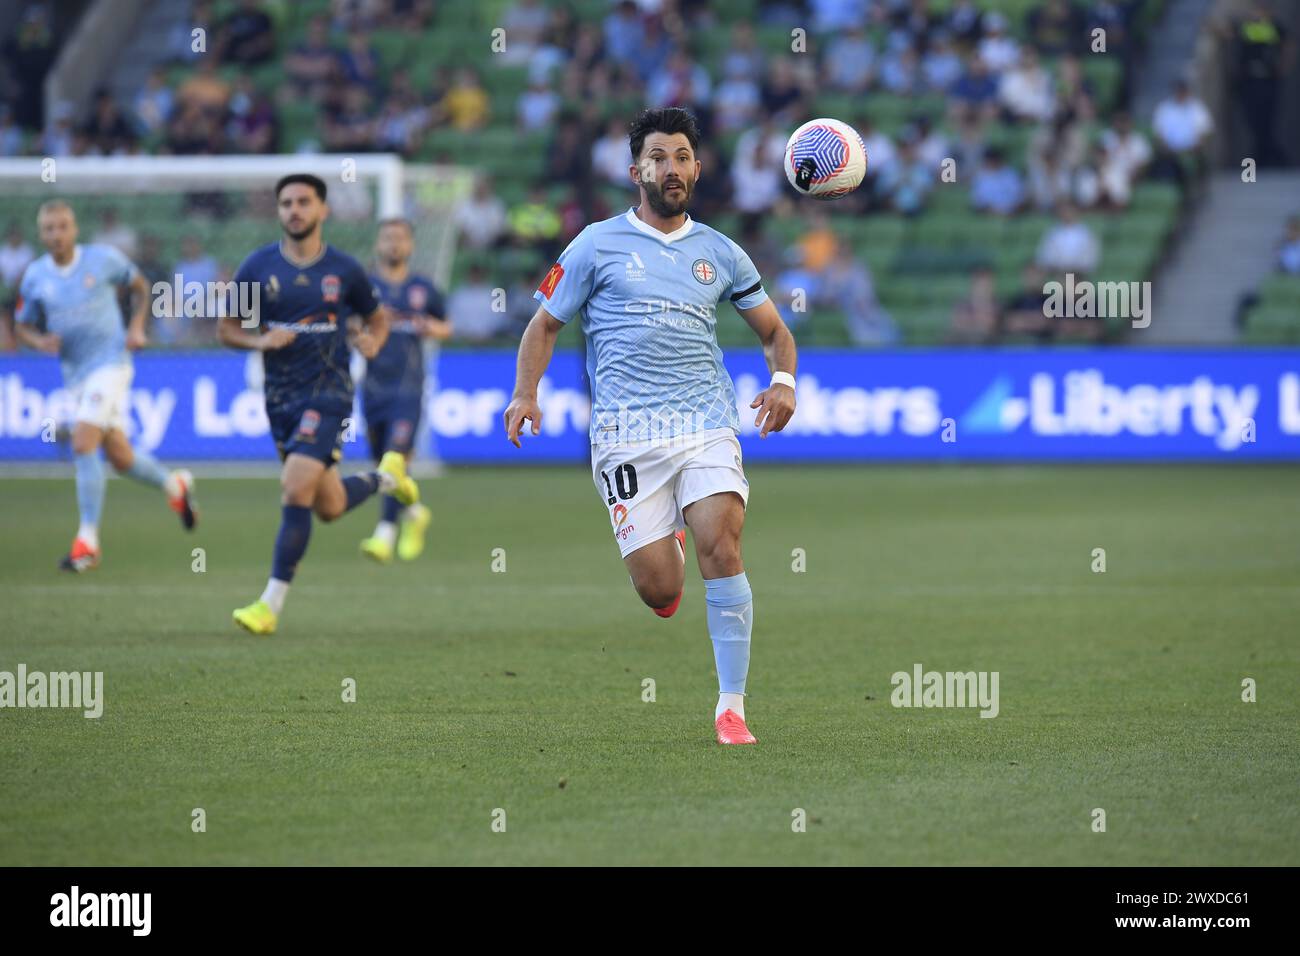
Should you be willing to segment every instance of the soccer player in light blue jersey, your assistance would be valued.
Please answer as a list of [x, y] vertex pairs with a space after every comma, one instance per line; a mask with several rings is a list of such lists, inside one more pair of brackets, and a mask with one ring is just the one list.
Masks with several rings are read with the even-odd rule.
[[[28, 266], [21, 281], [16, 330], [21, 341], [29, 347], [59, 357], [65, 386], [74, 393], [75, 409], [72, 437], [80, 524], [72, 546], [60, 567], [78, 573], [98, 566], [101, 555], [98, 531], [105, 492], [105, 476], [99, 448], [119, 473], [162, 490], [187, 531], [197, 523], [192, 500], [193, 477], [187, 470], [168, 471], [148, 452], [132, 446], [128, 437], [130, 387], [133, 375], [131, 353], [147, 344], [145, 324], [148, 307], [148, 287], [142, 275], [123, 254], [108, 245], [77, 243], [77, 223], [69, 204], [53, 199], [43, 204], [38, 213], [38, 231], [48, 253]], [[122, 286], [130, 289], [133, 304], [129, 322], [125, 327], [117, 295]]]
[[508, 439], [517, 446], [525, 419], [536, 436], [543, 420], [536, 393], [560, 330], [581, 314], [592, 393], [591, 441], [594, 483], [609, 512], [613, 532], [638, 595], [662, 618], [678, 610], [684, 585], [685, 528], [690, 527], [706, 591], [706, 615], [720, 685], [713, 723], [719, 744], [756, 743], [745, 722], [744, 702], [753, 622], [752, 594], [742, 561], [740, 541], [750, 487], [741, 466], [737, 398], [716, 340], [716, 307], [729, 301], [759, 337], [772, 375], [771, 384], [750, 401], [762, 438], [785, 427], [795, 411], [796, 344], [765, 291], [752, 261], [734, 241], [689, 217], [686, 211], [702, 167], [695, 157], [699, 136], [693, 116], [682, 108], [644, 110], [630, 125], [630, 177], [640, 190], [640, 204], [621, 215], [587, 226], [568, 246], [534, 295], [540, 304], [520, 343], [515, 393], [503, 416]]

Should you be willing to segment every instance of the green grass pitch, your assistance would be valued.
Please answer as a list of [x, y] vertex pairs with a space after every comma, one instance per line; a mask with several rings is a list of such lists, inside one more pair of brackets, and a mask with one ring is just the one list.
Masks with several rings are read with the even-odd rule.
[[[656, 618], [633, 594], [588, 475], [580, 469], [462, 470], [423, 486], [436, 517], [429, 551], [413, 565], [371, 566], [356, 551], [377, 516], [372, 503], [315, 533], [276, 637], [256, 639], [235, 629], [229, 613], [261, 592], [279, 513], [274, 480], [199, 480], [202, 528], [186, 537], [156, 495], [122, 480], [109, 483], [102, 568], [78, 578], [54, 570], [75, 525], [72, 481], [0, 480], [0, 670], [103, 670], [105, 713], [98, 721], [69, 710], [0, 710], [0, 864], [1300, 864], [1300, 472], [1293, 468], [1165, 467], [755, 468], [744, 552], [757, 606], [748, 714], [758, 747], [719, 749], [710, 736], [716, 688], [699, 575], [691, 558], [682, 610], [669, 622]], [[891, 675], [919, 663], [936, 671], [999, 671], [1001, 713], [891, 707]], [[1242, 702], [1245, 677], [1257, 681], [1258, 702]], [[1106, 549], [1106, 573], [1093, 573], [1093, 548]], [[193, 809], [206, 811], [206, 833], [191, 832]], [[206, 571], [194, 572], [191, 548], [205, 548]], [[356, 703], [342, 701], [343, 679], [356, 680]], [[1106, 833], [1092, 832], [1094, 808], [1106, 811]], [[655, 702], [642, 701], [642, 679], [655, 680]], [[792, 831], [795, 809], [806, 811], [806, 833]], [[792, 571], [794, 548], [806, 553], [806, 572]], [[504, 549], [506, 572], [492, 572], [495, 548]], [[505, 832], [492, 831], [495, 810], [505, 810]]]

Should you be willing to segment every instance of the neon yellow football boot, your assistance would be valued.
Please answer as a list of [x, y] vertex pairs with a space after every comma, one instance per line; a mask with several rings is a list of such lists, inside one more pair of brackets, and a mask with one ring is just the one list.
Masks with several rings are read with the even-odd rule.
[[275, 612], [263, 601], [259, 599], [249, 606], [237, 609], [233, 613], [233, 621], [251, 634], [269, 636], [275, 632], [278, 618]]
[[392, 562], [394, 551], [392, 544], [378, 537], [371, 537], [363, 540], [360, 544], [360, 549], [362, 554], [380, 564], [387, 564]]
[[418, 503], [409, 507], [401, 524], [397, 547], [397, 556], [404, 561], [410, 561], [419, 557], [424, 550], [426, 532], [432, 521], [432, 514], [429, 508]]
[[399, 452], [389, 451], [383, 455], [377, 470], [391, 476], [395, 479], [395, 486], [390, 492], [397, 501], [403, 505], [409, 506], [417, 503], [419, 499], [419, 492], [418, 487], [412, 478], [407, 474], [405, 457]]

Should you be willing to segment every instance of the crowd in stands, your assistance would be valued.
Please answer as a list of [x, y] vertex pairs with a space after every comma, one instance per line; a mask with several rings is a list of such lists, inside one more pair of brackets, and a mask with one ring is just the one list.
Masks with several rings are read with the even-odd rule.
[[[1164, 176], [1186, 186], [1204, 171], [1211, 113], [1184, 82], [1158, 106], [1148, 135], [1125, 110], [1131, 63], [1141, 51], [1136, 22], [1149, 0], [1043, 0], [1015, 20], [969, 0], [953, 0], [934, 11], [926, 0], [774, 0], [758, 3], [753, 19], [724, 18], [710, 0], [616, 0], [593, 16], [562, 2], [509, 0], [492, 17], [506, 32], [499, 58], [469, 56], [416, 73], [408, 64], [385, 62], [376, 37], [436, 32], [444, 7], [429, 0], [336, 0], [317, 9], [287, 43], [276, 34], [287, 8], [275, 2], [194, 0], [191, 20], [208, 26], [209, 48], [197, 54], [186, 31], [129, 102], [100, 91], [86, 117], [56, 109], [30, 148], [44, 155], [263, 153], [298, 148], [282, 134], [285, 105], [310, 101], [320, 109], [315, 148], [337, 152], [380, 151], [473, 164], [473, 156], [430, 155], [424, 144], [438, 130], [470, 133], [509, 123], [525, 142], [545, 137], [545, 167], [523, 194], [503, 199], [485, 173], [458, 218], [464, 248], [482, 253], [508, 248], [533, 250], [548, 263], [586, 223], [621, 211], [611, 198], [636, 201], [628, 176], [627, 115], [604, 107], [629, 101], [688, 107], [700, 120], [702, 173], [691, 212], [702, 221], [738, 216], [737, 234], [775, 290], [805, 290], [811, 303], [841, 311], [851, 342], [897, 342], [900, 332], [879, 300], [868, 264], [787, 186], [781, 167], [786, 135], [829, 96], [841, 98], [866, 144], [870, 168], [862, 188], [835, 204], [834, 216], [924, 217], [942, 190], [961, 190], [967, 210], [991, 218], [1053, 215], [1030, 264], [1035, 277], [1096, 271], [1102, 240], [1081, 214], [1123, 213], [1144, 177]], [[993, 341], [1022, 323], [1001, 321], [1016, 310], [1019, 293], [994, 310], [991, 271], [977, 267], [953, 321], [953, 340]], [[1097, 29], [1105, 31], [1106, 57], [1124, 66], [1115, 88], [1099, 92], [1086, 69]], [[491, 93], [483, 73], [502, 65], [527, 70], [527, 87], [509, 103]], [[22, 150], [21, 128], [33, 121], [0, 105], [0, 154]], [[515, 334], [517, 320], [453, 317], [457, 329], [487, 328], [485, 337]], [[871, 103], [880, 95], [916, 104], [901, 121], [878, 123]], [[805, 218], [805, 234], [790, 245], [772, 240], [772, 219]], [[763, 37], [805, 28], [807, 53], [773, 48]], [[279, 74], [272, 90], [252, 79], [268, 65]], [[39, 49], [39, 18], [17, 41]], [[469, 272], [466, 288], [492, 287], [484, 275]], [[451, 303], [469, 301], [453, 288]]]

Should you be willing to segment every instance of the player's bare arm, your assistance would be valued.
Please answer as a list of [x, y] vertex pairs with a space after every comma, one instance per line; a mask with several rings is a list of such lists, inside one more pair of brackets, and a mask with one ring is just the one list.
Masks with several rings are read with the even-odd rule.
[[54, 333], [42, 332], [29, 324], [18, 322], [14, 324], [15, 335], [21, 343], [34, 350], [51, 355], [58, 355], [61, 345], [61, 337]]
[[[757, 335], [762, 345], [770, 373], [784, 372], [793, 377], [796, 371], [797, 357], [795, 341], [770, 298], [758, 305], [749, 309], [737, 309], [740, 314]], [[751, 409], [758, 409], [755, 425], [760, 428], [760, 437], [765, 438], [771, 432], [780, 432], [794, 415], [796, 404], [794, 388], [787, 384], [774, 383], [757, 395], [751, 403]]]
[[388, 337], [390, 325], [390, 320], [386, 308], [382, 304], [364, 319], [364, 327], [352, 337], [352, 345], [367, 359], [373, 359], [382, 348]]
[[445, 341], [451, 338], [454, 333], [454, 328], [452, 323], [444, 317], [436, 316], [428, 316], [421, 319], [418, 325], [421, 337], [437, 341]]
[[513, 396], [504, 413], [504, 422], [508, 439], [517, 447], [521, 447], [519, 436], [525, 420], [532, 421], [532, 435], [539, 434], [542, 415], [537, 399], [538, 384], [550, 361], [558, 334], [565, 325], [540, 306], [523, 334], [518, 352], [516, 382]]
[[147, 346], [147, 320], [149, 301], [149, 290], [147, 282], [143, 274], [137, 272], [129, 284], [132, 311], [126, 334], [126, 344], [128, 349], [137, 350]]
[[272, 329], [264, 333], [248, 330], [243, 327], [239, 318], [233, 317], [224, 317], [219, 320], [217, 328], [217, 338], [220, 343], [232, 348], [253, 351], [275, 351], [288, 345], [296, 339], [294, 333], [284, 328]]

